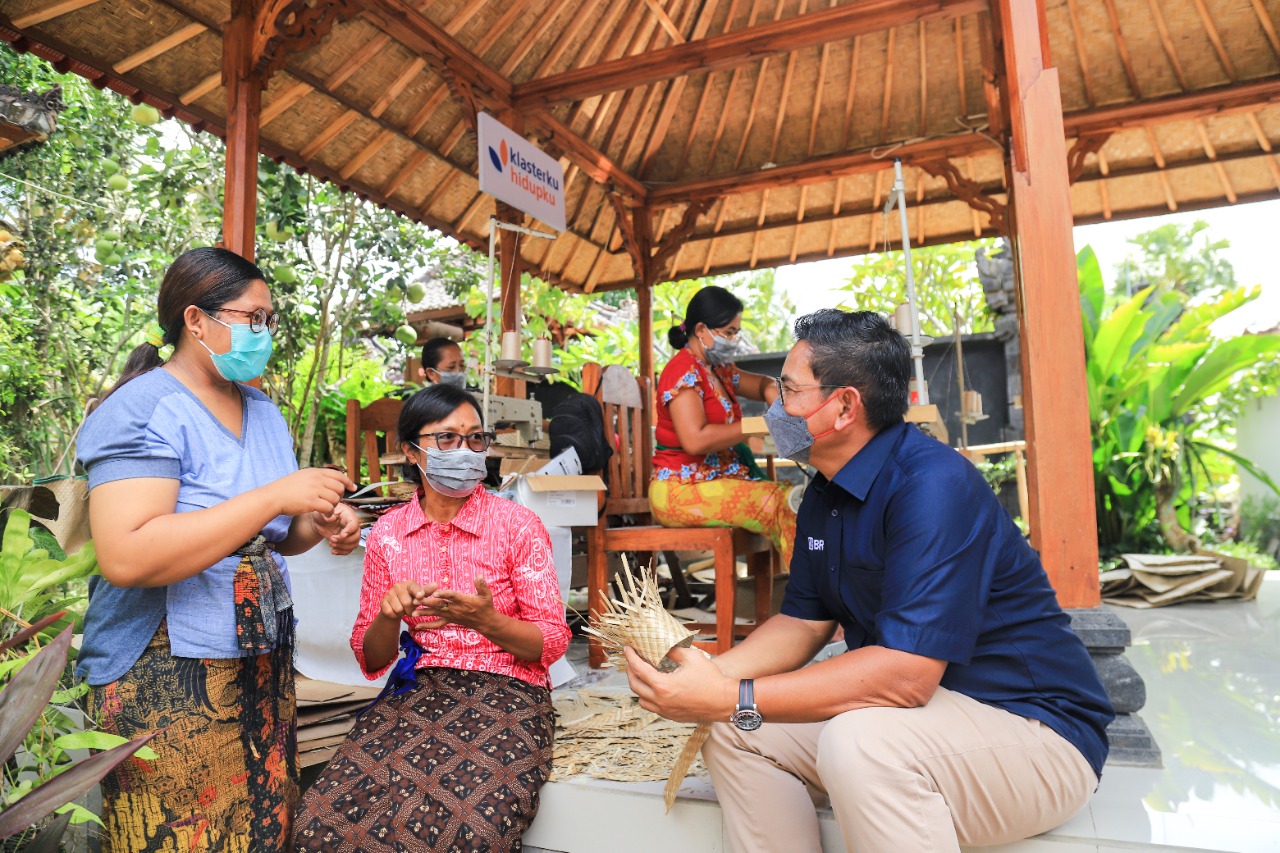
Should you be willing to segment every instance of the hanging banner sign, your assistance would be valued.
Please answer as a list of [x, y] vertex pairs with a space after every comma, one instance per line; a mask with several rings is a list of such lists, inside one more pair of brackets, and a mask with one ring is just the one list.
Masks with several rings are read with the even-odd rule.
[[479, 184], [480, 190], [536, 218], [558, 231], [566, 230], [563, 169], [559, 161], [545, 153], [485, 112], [479, 112], [477, 125], [479, 149]]

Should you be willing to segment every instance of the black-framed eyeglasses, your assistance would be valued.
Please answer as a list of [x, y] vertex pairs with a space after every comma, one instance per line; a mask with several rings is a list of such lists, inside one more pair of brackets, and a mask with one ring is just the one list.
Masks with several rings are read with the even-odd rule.
[[219, 307], [208, 313], [217, 313], [222, 312], [238, 314], [249, 317], [249, 325], [252, 332], [259, 333], [265, 328], [269, 334], [274, 336], [279, 326], [280, 316], [277, 312], [268, 313], [262, 308], [249, 311], [224, 307]]
[[462, 447], [464, 439], [469, 449], [475, 452], [483, 452], [487, 450], [496, 438], [494, 433], [481, 431], [463, 435], [459, 433], [450, 431], [443, 431], [432, 433], [422, 433], [417, 436], [418, 440], [433, 439], [437, 448], [442, 451], [456, 450]]
[[774, 377], [773, 380], [779, 392], [779, 399], [785, 406], [785, 398], [787, 393], [794, 393], [800, 389], [809, 388], [823, 388], [834, 389], [849, 387], [844, 385], [838, 385], [809, 383], [801, 384], [787, 383], [780, 377]]

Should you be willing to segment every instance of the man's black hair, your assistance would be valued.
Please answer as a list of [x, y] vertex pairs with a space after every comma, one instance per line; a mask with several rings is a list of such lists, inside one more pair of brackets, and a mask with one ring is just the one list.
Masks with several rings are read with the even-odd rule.
[[817, 383], [832, 386], [852, 386], [860, 392], [870, 428], [877, 432], [902, 420], [909, 406], [908, 385], [911, 374], [910, 348], [905, 338], [891, 327], [883, 315], [866, 311], [847, 312], [836, 309], [823, 309], [797, 319], [794, 330], [797, 341], [806, 341], [812, 350], [810, 366]]

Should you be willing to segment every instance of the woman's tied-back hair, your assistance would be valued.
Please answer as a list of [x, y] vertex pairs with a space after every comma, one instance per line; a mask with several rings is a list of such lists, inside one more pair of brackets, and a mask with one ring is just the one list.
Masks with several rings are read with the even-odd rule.
[[743, 312], [743, 302], [723, 287], [711, 285], [703, 288], [690, 299], [683, 322], [672, 327], [668, 333], [669, 344], [676, 350], [683, 348], [699, 323], [705, 324], [708, 329], [722, 328]]
[[[212, 247], [202, 247], [188, 250], [178, 257], [166, 271], [157, 299], [157, 313], [162, 345], [179, 345], [185, 324], [184, 315], [187, 307], [193, 305], [210, 312], [241, 296], [254, 281], [266, 279], [257, 266], [230, 250]], [[134, 378], [164, 364], [154, 340], [149, 340], [134, 349], [129, 355], [122, 374], [113, 387], [112, 393]]]
[[909, 405], [908, 384], [911, 373], [910, 348], [905, 338], [891, 327], [885, 317], [877, 313], [865, 311], [847, 312], [836, 309], [823, 309], [797, 319], [794, 330], [797, 341], [806, 341], [811, 349], [810, 366], [817, 382], [829, 386], [852, 386], [860, 392], [870, 428], [877, 432], [902, 421]]
[[[398, 439], [400, 443], [418, 444], [418, 436], [426, 425], [440, 422], [447, 418], [463, 405], [469, 405], [474, 409], [483, 428], [484, 418], [480, 404], [471, 393], [453, 386], [434, 383], [414, 393], [404, 403], [397, 424]], [[412, 482], [421, 483], [421, 475], [416, 465], [407, 462], [403, 467], [403, 475]]]

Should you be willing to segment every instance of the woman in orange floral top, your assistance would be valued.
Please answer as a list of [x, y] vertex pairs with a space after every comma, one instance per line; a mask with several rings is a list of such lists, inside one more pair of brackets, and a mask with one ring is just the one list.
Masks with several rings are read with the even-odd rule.
[[779, 392], [772, 378], [739, 370], [733, 362], [739, 352], [743, 304], [723, 287], [707, 286], [690, 299], [684, 322], [670, 329], [668, 340], [678, 351], [663, 371], [658, 381], [656, 439], [650, 500], [655, 520], [670, 527], [737, 527], [768, 536], [789, 566], [795, 536], [796, 517], [787, 502], [790, 485], [764, 480], [743, 443], [741, 397], [771, 404]]

